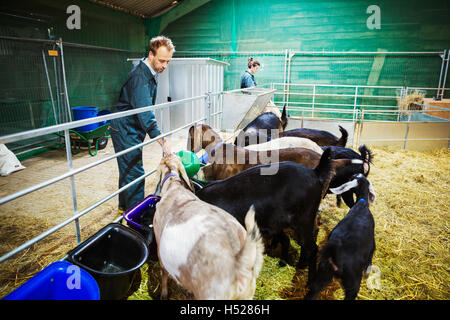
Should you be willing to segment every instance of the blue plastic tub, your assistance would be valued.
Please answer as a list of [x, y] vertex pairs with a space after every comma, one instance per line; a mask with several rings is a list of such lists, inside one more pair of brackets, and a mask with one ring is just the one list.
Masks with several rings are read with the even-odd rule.
[[37, 274], [5, 297], [4, 300], [100, 300], [100, 292], [96, 281], [88, 272], [66, 261], [58, 261], [51, 264]]
[[[84, 106], [80, 107], [72, 107], [74, 121], [97, 117], [98, 112], [98, 108], [93, 106]], [[94, 123], [92, 124], [91, 124], [75, 128], [78, 131], [82, 132], [86, 132], [94, 130], [99, 127], [100, 123]]]
[[[97, 113], [97, 116], [102, 116], [107, 115], [112, 113], [111, 111], [107, 110], [102, 110]], [[110, 123], [110, 120], [106, 120], [108, 121], [102, 121], [98, 123], [100, 127], [101, 126], [102, 126], [108, 123]]]

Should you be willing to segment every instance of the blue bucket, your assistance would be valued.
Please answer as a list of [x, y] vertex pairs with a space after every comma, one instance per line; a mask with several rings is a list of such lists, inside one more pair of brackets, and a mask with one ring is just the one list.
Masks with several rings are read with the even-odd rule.
[[[92, 106], [85, 106], [83, 107], [72, 107], [73, 114], [74, 118], [74, 121], [97, 117], [98, 109], [99, 108]], [[92, 124], [91, 124], [75, 128], [78, 131], [82, 132], [86, 132], [94, 130], [99, 127], [100, 123], [94, 123]]]
[[37, 274], [5, 297], [4, 300], [100, 300], [100, 292], [96, 280], [86, 271], [66, 261], [58, 261], [51, 264]]
[[[111, 111], [107, 110], [101, 110], [103, 111], [99, 111], [97, 115], [98, 116], [100, 117], [101, 116], [107, 115], [112, 113]], [[100, 126], [104, 126], [102, 125], [109, 124], [110, 122], [110, 120], [106, 120], [108, 121], [102, 121], [98, 123], [99, 125]]]

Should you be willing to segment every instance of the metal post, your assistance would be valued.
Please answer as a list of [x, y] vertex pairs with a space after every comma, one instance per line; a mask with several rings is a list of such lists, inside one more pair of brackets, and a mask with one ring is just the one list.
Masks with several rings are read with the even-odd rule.
[[[66, 130], [64, 130], [66, 146], [66, 152], [68, 163], [69, 171], [73, 170], [72, 165], [72, 160], [71, 147], [69, 131], [67, 128]], [[72, 195], [72, 199], [74, 211], [74, 215], [78, 214], [76, 195], [75, 182], [75, 177], [72, 175], [70, 178], [70, 182]], [[76, 236], [77, 238], [77, 244], [81, 244], [81, 236], [79, 224], [79, 220], [77, 218], [75, 221]]]
[[361, 118], [359, 126], [359, 133], [357, 139], [357, 143], [356, 145], [357, 147], [360, 143], [360, 139], [362, 132], [364, 119], [364, 115], [365, 111], [363, 110], [361, 110]]
[[316, 85], [314, 85], [313, 88], [312, 104], [312, 117], [314, 117], [314, 113], [315, 99], [316, 89]]
[[59, 124], [58, 123], [56, 115], [56, 111], [54, 103], [53, 92], [52, 94], [51, 84], [49, 76], [48, 71], [44, 50], [42, 50], [43, 61], [46, 75], [51, 100], [53, 113], [55, 121], [55, 124]]
[[447, 50], [447, 56], [445, 60], [446, 62], [445, 72], [443, 80], [442, 90], [441, 95], [441, 99], [443, 99], [444, 98], [445, 90], [446, 81], [448, 68], [450, 57], [450, 50]]
[[406, 129], [404, 140], [403, 149], [406, 149], [407, 140], [409, 132], [409, 126], [411, 119], [411, 111], [409, 111], [409, 113]]
[[287, 65], [288, 49], [285, 49], [284, 69], [284, 73], [283, 88], [283, 106], [285, 105], [286, 99], [286, 77], [287, 79], [286, 71]]
[[57, 112], [57, 116], [59, 120], [59, 123], [65, 122], [63, 120], [63, 114], [62, 114], [60, 90], [61, 86], [60, 81], [60, 77], [57, 60], [57, 57], [53, 56], [53, 63], [55, 76], [56, 94]]
[[302, 117], [301, 124], [301, 128], [303, 128], [304, 120], [304, 110], [302, 107]]
[[353, 116], [353, 121], [355, 121], [356, 117], [355, 113], [356, 111], [358, 96], [358, 86], [356, 86], [355, 89], [354, 103]]
[[286, 101], [287, 107], [289, 107], [289, 103], [290, 85], [290, 78], [291, 66], [292, 58], [295, 54], [295, 51], [291, 51], [291, 49], [289, 49], [288, 63], [287, 80], [287, 84]]
[[206, 123], [207, 125], [211, 125], [211, 93], [209, 90], [206, 94], [205, 101], [205, 111]]
[[440, 95], [441, 87], [442, 78], [443, 68], [445, 63], [445, 59], [447, 51], [448, 50], [444, 50], [444, 51], [443, 55], [440, 55], [440, 56], [442, 60], [440, 73], [438, 87], [436, 96], [435, 100], [439, 100], [441, 99]]
[[68, 95], [67, 84], [65, 72], [64, 56], [63, 51], [62, 39], [60, 37], [60, 39], [57, 43], [57, 44], [60, 48], [61, 54], [61, 61], [63, 76], [63, 82], [65, 94], [65, 101], [67, 109], [68, 115], [68, 119], [71, 123], [72, 119], [72, 118], [70, 106]]

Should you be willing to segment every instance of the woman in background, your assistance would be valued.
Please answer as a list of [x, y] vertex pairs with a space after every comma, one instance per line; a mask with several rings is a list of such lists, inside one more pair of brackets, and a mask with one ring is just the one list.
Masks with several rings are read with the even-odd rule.
[[248, 60], [248, 70], [245, 71], [241, 78], [241, 89], [246, 88], [253, 87], [257, 85], [255, 80], [254, 78], [254, 74], [258, 71], [260, 67], [260, 63], [252, 58], [251, 56]]

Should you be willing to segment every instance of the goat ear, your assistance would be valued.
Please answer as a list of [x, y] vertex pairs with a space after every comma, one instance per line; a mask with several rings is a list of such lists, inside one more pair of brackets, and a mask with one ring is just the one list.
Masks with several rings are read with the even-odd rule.
[[358, 182], [357, 179], [355, 179], [342, 185], [338, 187], [329, 189], [332, 193], [337, 194], [341, 194], [349, 190], [358, 186]]
[[161, 182], [162, 178], [162, 171], [165, 166], [164, 158], [163, 158], [158, 166], [156, 170], [156, 174], [159, 180], [158, 181], [157, 186], [154, 193], [155, 194], [159, 193], [158, 190], [160, 187]]
[[372, 185], [369, 180], [369, 195], [368, 197], [369, 203], [373, 203], [375, 201], [376, 197], [376, 195], [374, 189]]
[[189, 129], [188, 132], [187, 146], [187, 150], [192, 151], [194, 151], [195, 146], [194, 143], [195, 138], [194, 135], [195, 129], [193, 124]]
[[195, 190], [188, 177], [186, 171], [183, 166], [180, 159], [180, 161], [176, 162], [178, 163], [178, 167], [177, 169], [179, 174], [181, 174], [181, 177], [185, 182], [190, 189], [194, 192]]

